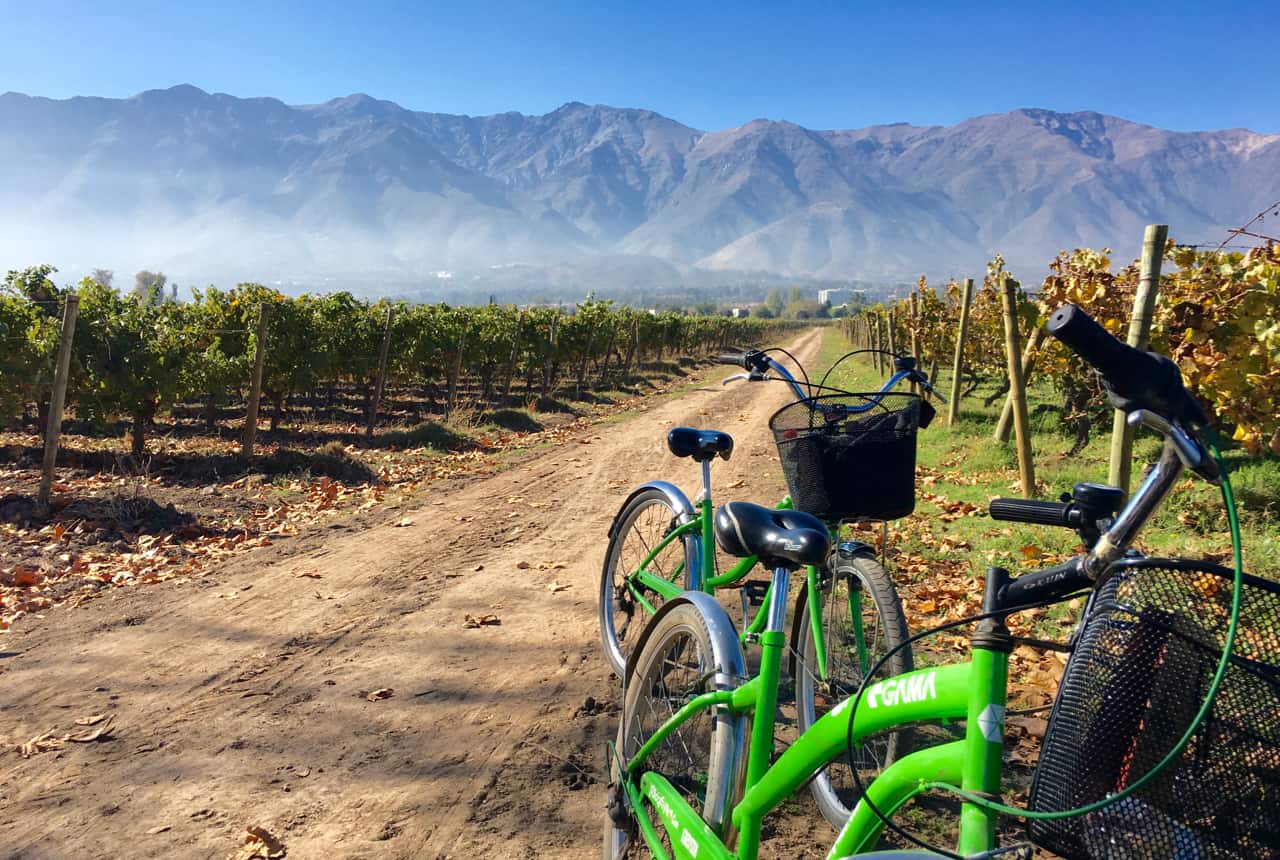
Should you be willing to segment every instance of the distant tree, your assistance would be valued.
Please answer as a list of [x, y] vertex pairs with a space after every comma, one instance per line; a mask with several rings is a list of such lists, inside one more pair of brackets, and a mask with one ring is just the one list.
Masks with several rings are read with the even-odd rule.
[[[153, 304], [161, 299], [168, 278], [162, 272], [153, 272], [146, 270], [135, 273], [135, 282], [134, 293], [139, 299]], [[111, 284], [104, 284], [105, 287]]]
[[815, 317], [824, 319], [832, 317], [831, 308], [832, 310], [830, 301], [824, 301], [817, 309], [815, 312]]
[[767, 304], [757, 309], [754, 313], [755, 316], [761, 319], [769, 319], [776, 318], [777, 315]]
[[764, 301], [765, 309], [770, 310], [770, 317], [777, 317], [781, 315], [785, 307], [785, 303], [778, 288], [771, 288], [767, 293]]
[[793, 286], [788, 290], [787, 303], [789, 305], [796, 304], [804, 301], [804, 294], [802, 289], [798, 286]]
[[716, 303], [712, 301], [705, 300], [696, 303], [693, 307], [693, 313], [697, 315], [709, 316], [718, 314], [718, 309]]
[[94, 268], [89, 278], [94, 282], [107, 287], [112, 286], [114, 275], [114, 271], [100, 268]]

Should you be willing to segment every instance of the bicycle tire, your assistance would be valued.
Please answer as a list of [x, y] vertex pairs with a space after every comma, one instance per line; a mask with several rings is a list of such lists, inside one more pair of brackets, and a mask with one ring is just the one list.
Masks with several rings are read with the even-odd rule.
[[[908, 629], [896, 588], [886, 570], [867, 553], [835, 550], [830, 558], [831, 578], [824, 602], [821, 622], [826, 645], [828, 682], [825, 688], [817, 678], [816, 659], [805, 588], [797, 600], [793, 624], [792, 640], [798, 730], [802, 733], [840, 701], [854, 694], [862, 681], [862, 670], [850, 649], [854, 640], [850, 612], [840, 610], [848, 605], [845, 596], [852, 586], [862, 589], [861, 611], [869, 664], [874, 664], [883, 654], [908, 639]], [[831, 763], [810, 780], [810, 791], [824, 817], [837, 831], [846, 823], [856, 799], [848, 763], [844, 758]], [[897, 731], [881, 734], [869, 739], [858, 756], [859, 776], [865, 784], [907, 750], [905, 732]], [[901, 648], [880, 673], [885, 678], [914, 668], [910, 647]]]
[[[598, 598], [599, 627], [606, 660], [619, 679], [623, 678], [627, 661], [648, 620], [647, 611], [631, 597], [630, 590], [621, 588], [627, 573], [633, 571], [650, 549], [675, 527], [681, 514], [662, 491], [651, 488], [638, 493], [626, 503], [614, 520], [602, 570]], [[654, 572], [681, 585], [682, 589], [689, 588], [692, 565], [696, 564], [698, 536], [692, 534], [668, 545], [651, 565]], [[665, 602], [656, 592], [648, 591], [644, 596], [656, 610]]]
[[[725, 672], [717, 653], [704, 607], [684, 601], [658, 616], [638, 655], [626, 687], [617, 747], [621, 761], [628, 761], [659, 726], [695, 695], [726, 686]], [[728, 844], [731, 837], [729, 813], [741, 788], [746, 732], [746, 718], [721, 707], [697, 712], [668, 736], [647, 758], [644, 770], [660, 772], [685, 796], [701, 816]], [[616, 847], [629, 841], [617, 838], [623, 831], [609, 818], [605, 828], [605, 857], [616, 857]], [[741, 657], [736, 640], [729, 639], [737, 654], [736, 662], [741, 668]], [[727, 615], [720, 623], [724, 629], [733, 630]], [[616, 770], [617, 762], [610, 762], [611, 770]], [[633, 836], [639, 848], [644, 844]]]

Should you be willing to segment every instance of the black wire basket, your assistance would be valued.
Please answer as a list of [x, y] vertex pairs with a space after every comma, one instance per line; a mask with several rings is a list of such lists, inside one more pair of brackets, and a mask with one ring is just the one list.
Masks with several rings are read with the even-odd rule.
[[932, 408], [916, 395], [904, 393], [840, 393], [818, 396], [794, 402], [776, 411], [769, 421], [794, 507], [829, 521], [856, 519], [892, 520], [911, 514], [915, 503], [916, 429], [927, 425], [933, 414]]
[[[1034, 811], [1063, 811], [1096, 802], [1125, 788], [1148, 773], [1172, 750], [1194, 720], [1220, 662], [1229, 619], [1233, 589], [1233, 571], [1207, 562], [1159, 559], [1126, 560], [1094, 595], [1079, 639], [1065, 669], [1036, 770], [1029, 806]], [[1033, 842], [1067, 858], [1153, 858], [1187, 860], [1280, 858], [1280, 585], [1252, 577], [1244, 578], [1238, 629], [1225, 677], [1205, 719], [1180, 754], [1133, 795], [1088, 815], [1029, 823]]]

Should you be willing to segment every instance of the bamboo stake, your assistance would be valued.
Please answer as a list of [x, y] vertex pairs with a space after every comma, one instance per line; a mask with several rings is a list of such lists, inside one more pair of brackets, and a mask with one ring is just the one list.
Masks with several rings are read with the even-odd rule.
[[[1021, 360], [1024, 386], [1028, 386], [1034, 367], [1035, 356], [1042, 345], [1047, 335], [1043, 326], [1038, 326], [1032, 333], [1023, 352]], [[1005, 400], [1001, 415], [997, 423], [994, 437], [996, 441], [1003, 443], [1008, 441], [1013, 419], [1013, 407], [1012, 392]]]
[[1008, 372], [1010, 380], [1010, 395], [1013, 400], [1014, 422], [1021, 484], [1024, 497], [1031, 498], [1036, 494], [1025, 389], [1020, 358], [1020, 339], [1017, 322], [1017, 296], [1020, 286], [1016, 280], [1002, 272], [1002, 300], [1006, 342], [1006, 355]]
[[963, 288], [953, 367], [953, 378], [948, 409], [948, 426], [954, 425], [959, 416], [959, 406], [962, 388], [961, 383], [963, 372], [964, 345], [967, 337], [974, 282], [972, 278], [965, 278]]
[[48, 516], [50, 509], [50, 497], [60, 439], [60, 433], [69, 374], [69, 365], [78, 310], [79, 296], [69, 293], [66, 298], [53, 388], [51, 394], [46, 431], [41, 480], [38, 489], [35, 512], [38, 517]]
[[260, 313], [256, 335], [256, 346], [255, 359], [242, 442], [242, 455], [246, 458], [252, 458], [257, 428], [257, 421], [262, 388], [264, 366], [265, 360], [270, 306], [264, 303], [260, 307]]
[[[1157, 294], [1163, 254], [1168, 232], [1168, 225], [1147, 225], [1144, 237], [1139, 281], [1127, 338], [1128, 345], [1140, 350], [1146, 350]], [[1132, 468], [1133, 429], [1128, 426], [1123, 413], [1116, 409], [1113, 420], [1113, 430], [1110, 457], [1109, 482], [1128, 493]]]
[[[910, 336], [911, 354], [917, 363], [917, 367], [921, 367], [922, 361], [919, 350], [918, 337], [919, 314], [917, 293], [913, 291], [910, 295]], [[919, 386], [912, 380], [910, 387], [912, 393], [919, 394]]]

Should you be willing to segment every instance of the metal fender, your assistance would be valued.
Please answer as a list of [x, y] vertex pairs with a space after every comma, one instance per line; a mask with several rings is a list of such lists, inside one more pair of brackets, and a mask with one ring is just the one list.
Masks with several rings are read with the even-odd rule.
[[[703, 592], [687, 591], [663, 605], [649, 622], [635, 648], [629, 657], [623, 682], [624, 693], [633, 673], [638, 656], [645, 648], [649, 637], [662, 617], [679, 605], [690, 604], [696, 607], [708, 631], [716, 671], [711, 680], [715, 690], [732, 690], [747, 680], [745, 661], [736, 629], [723, 607], [711, 596]], [[746, 719], [730, 717], [724, 713], [723, 718], [732, 719], [735, 726], [729, 771], [732, 775], [725, 785], [725, 796], [704, 798], [703, 818], [715, 827], [726, 827], [724, 838], [732, 838], [729, 811], [740, 796], [744, 782], [747, 746], [746, 741]]]
[[666, 481], [657, 480], [646, 483], [634, 489], [624, 501], [609, 526], [608, 538], [613, 539], [615, 527], [620, 515], [636, 496], [649, 489], [656, 489], [664, 494], [673, 508], [679, 512], [682, 520], [695, 518], [698, 513], [685, 494], [676, 486]]
[[[684, 493], [676, 486], [666, 481], [658, 480], [646, 483], [634, 489], [620, 507], [609, 527], [608, 538], [612, 540], [622, 513], [637, 495], [653, 488], [665, 495], [669, 504], [677, 511], [681, 526], [699, 517], [697, 510]], [[686, 587], [700, 589], [702, 585], [702, 554], [701, 537], [695, 530], [684, 536], [683, 540], [690, 563], [690, 569], [686, 573]]]

